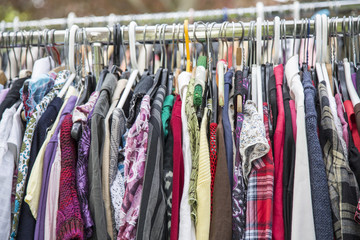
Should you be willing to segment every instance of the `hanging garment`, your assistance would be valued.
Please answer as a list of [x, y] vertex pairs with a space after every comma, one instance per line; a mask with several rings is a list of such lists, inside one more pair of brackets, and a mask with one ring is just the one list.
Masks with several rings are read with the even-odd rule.
[[1, 104], [4, 100], [4, 98], [5, 100], [8, 93], [10, 90], [10, 88], [6, 88], [8, 89], [4, 89], [0, 90], [0, 107], [1, 105]]
[[275, 79], [271, 79], [276, 82], [276, 98], [277, 104], [276, 112], [278, 115], [276, 116], [277, 122], [273, 124], [276, 125], [273, 138], [274, 154], [274, 166], [275, 170], [274, 181], [274, 195], [273, 224], [277, 228], [273, 227], [273, 238], [281, 240], [281, 239], [285, 239], [284, 225], [283, 210], [283, 166], [284, 158], [283, 154], [285, 134], [285, 116], [283, 98], [283, 88], [282, 88], [284, 72], [283, 65], [281, 64], [274, 68]]
[[76, 189], [76, 162], [77, 158], [76, 153], [76, 141], [71, 137], [72, 119], [72, 114], [67, 114], [61, 126], [60, 135], [61, 161], [61, 170], [59, 192], [59, 206], [57, 214], [56, 235], [56, 239], [70, 240], [71, 239], [84, 239], [83, 231], [83, 221], [81, 216], [79, 200], [78, 199]]
[[16, 194], [14, 215], [12, 227], [12, 231], [11, 238], [15, 239], [17, 235], [20, 214], [20, 210], [22, 205], [27, 179], [31, 146], [33, 134], [36, 126], [41, 116], [45, 111], [47, 107], [55, 96], [56, 96], [65, 83], [65, 82], [69, 75], [68, 71], [58, 73], [54, 87], [42, 100], [36, 107], [30, 119], [27, 123], [22, 145], [21, 149], [20, 158], [18, 165], [18, 180], [16, 188]]
[[343, 151], [335, 126], [334, 120], [333, 120], [326, 89], [325, 82], [320, 82], [318, 88], [321, 110], [320, 139], [324, 154], [324, 161], [326, 165], [326, 171], [328, 179], [328, 184], [332, 208], [333, 224], [336, 239], [356, 239], [360, 237], [360, 230], [357, 225], [352, 216], [350, 216], [346, 213], [356, 211], [358, 191], [358, 186], [354, 174], [350, 169], [344, 156]]
[[[341, 122], [342, 126], [342, 132], [344, 140], [348, 148], [349, 148], [349, 137], [348, 128], [348, 124], [344, 117], [343, 107], [342, 104], [341, 100], [342, 98], [341, 94], [337, 93], [335, 96], [336, 103], [337, 107], [337, 114]], [[349, 151], [350, 153], [350, 150]]]
[[0, 107], [0, 121], [2, 118], [2, 116], [4, 112], [7, 108], [10, 108], [14, 104], [20, 99], [20, 95], [19, 91], [22, 87], [27, 77], [25, 78], [21, 78], [14, 81], [13, 82], [11, 87], [7, 94], [6, 93], [6, 98], [1, 102]]
[[115, 223], [116, 234], [115, 239], [117, 238], [117, 233], [119, 229], [120, 225], [120, 217], [121, 207], [125, 191], [124, 166], [124, 156], [119, 153], [119, 146], [124, 147], [122, 143], [122, 138], [126, 131], [126, 118], [123, 109], [115, 108], [112, 114], [111, 126], [110, 147], [110, 162], [109, 175], [110, 191], [112, 203], [112, 213], [113, 223]]
[[90, 123], [94, 107], [97, 101], [100, 94], [97, 90], [90, 95], [87, 103], [76, 107], [73, 114], [73, 122], [81, 121], [82, 127], [82, 134], [79, 140], [78, 145], [78, 160], [76, 164], [76, 188], [78, 193], [81, 213], [84, 224], [84, 233], [87, 238], [92, 236], [93, 233], [94, 221], [91, 215], [89, 207], [89, 192], [88, 169], [88, 164], [91, 142], [91, 128]]
[[[14, 157], [18, 155], [17, 149], [18, 151], [19, 147], [12, 148], [9, 142], [11, 135], [15, 133], [15, 131], [19, 133], [23, 132], [19, 126], [16, 121], [16, 114], [19, 116], [20, 111], [13, 107], [6, 109], [0, 122], [0, 166], [2, 170], [0, 173], [0, 225], [1, 229], [0, 234], [0, 239], [8, 239], [10, 235], [11, 223], [11, 195], [13, 178], [14, 166], [16, 160], [18, 160]], [[17, 137], [15, 134], [13, 137]], [[20, 142], [13, 139], [16, 142]]]
[[283, 205], [284, 227], [285, 239], [290, 239], [291, 235], [292, 216], [293, 198], [294, 173], [295, 159], [295, 142], [293, 134], [293, 129], [292, 116], [290, 106], [290, 97], [288, 87], [287, 85], [283, 85], [283, 96], [285, 119], [284, 139], [283, 158]]
[[191, 218], [194, 223], [197, 221], [197, 195], [196, 190], [198, 174], [199, 154], [199, 140], [200, 134], [196, 112], [193, 101], [195, 82], [195, 78], [193, 75], [190, 79], [186, 96], [186, 103], [185, 112], [187, 120], [187, 126], [189, 134], [189, 138], [191, 155], [191, 160], [192, 164], [190, 177], [189, 190], [189, 202], [191, 210]]
[[52, 88], [53, 88], [55, 80], [50, 77], [49, 79], [48, 74], [42, 74], [37, 77], [28, 79], [24, 82], [23, 86], [20, 90], [20, 94], [23, 102], [25, 119], [29, 120], [33, 111], [34, 111], [35, 107]]
[[[245, 239], [271, 239], [272, 235], [272, 219], [273, 197], [274, 171], [272, 157], [266, 155], [269, 153], [270, 147], [266, 138], [265, 126], [261, 118], [256, 109], [256, 105], [254, 102], [247, 100], [244, 106], [244, 120], [240, 138], [240, 151], [243, 163], [244, 176], [247, 175], [247, 196], [246, 219]], [[265, 117], [263, 121], [267, 120]]]
[[228, 173], [231, 190], [232, 190], [233, 182], [233, 143], [232, 138], [233, 140], [229, 116], [229, 110], [228, 112], [229, 102], [229, 93], [232, 86], [233, 71], [230, 70], [225, 74], [224, 79], [224, 105], [222, 113], [223, 113], [223, 117], [224, 135], [226, 154], [227, 163], [228, 169]]
[[285, 71], [288, 85], [296, 101], [295, 103], [296, 107], [296, 124], [297, 128], [296, 137], [296, 148], [295, 165], [293, 199], [293, 206], [303, 206], [302, 208], [296, 207], [292, 207], [292, 219], [291, 238], [292, 240], [303, 239], [305, 238], [310, 240], [315, 239], [315, 229], [312, 208], [310, 177], [308, 154], [306, 139], [305, 117], [304, 108], [304, 94], [303, 89], [298, 72], [298, 56], [296, 55], [289, 59], [285, 67]]
[[[61, 98], [55, 97], [48, 106], [45, 112], [43, 113], [36, 126], [33, 134], [29, 160], [28, 165], [28, 175], [32, 176], [32, 171], [36, 157], [41, 147], [45, 140], [48, 128], [51, 126], [56, 119], [60, 109], [63, 102]], [[29, 236], [34, 236], [35, 230], [36, 221], [28, 204], [25, 197], [26, 203], [22, 204], [20, 217], [19, 222], [19, 228], [18, 232], [17, 239], [28, 239]], [[33, 191], [32, 187], [35, 185], [30, 185], [30, 188], [28, 188], [28, 180], [25, 184], [25, 192], [29, 192]], [[39, 174], [37, 171], [35, 174]], [[31, 200], [31, 194], [30, 197]]]
[[[36, 239], [49, 239], [45, 234], [45, 229], [50, 226], [45, 224], [46, 209], [50, 206], [48, 206], [46, 201], [48, 190], [49, 184], [50, 172], [53, 160], [56, 153], [57, 145], [58, 141], [58, 137], [61, 125], [66, 115], [72, 111], [75, 105], [77, 98], [76, 96], [77, 92], [72, 86], [70, 86], [64, 100], [63, 108], [58, 112], [62, 112], [61, 113], [56, 120], [52, 128], [47, 135], [48, 141], [45, 141], [42, 147], [45, 147], [44, 154], [39, 154], [35, 162], [31, 176], [30, 176], [28, 188], [31, 182], [32, 176], [39, 178], [40, 176], [40, 180], [36, 180], [36, 185], [33, 192], [32, 191], [30, 208], [36, 210], [37, 208], [37, 214], [34, 237]], [[41, 173], [37, 174], [35, 167], [38, 167]], [[52, 187], [56, 192], [59, 189], [52, 185]], [[30, 192], [28, 190], [26, 198], [27, 198]], [[56, 217], [56, 211], [55, 214]]]
[[106, 219], [104, 202], [102, 198], [101, 166], [101, 160], [105, 135], [105, 118], [110, 106], [110, 102], [117, 82], [117, 78], [114, 74], [108, 73], [101, 88], [97, 101], [95, 105], [91, 119], [91, 141], [88, 164], [89, 188], [89, 204], [93, 219], [95, 224], [94, 233], [98, 239], [108, 239], [107, 226]]
[[167, 228], [166, 235], [166, 239], [170, 239], [171, 225], [172, 198], [173, 178], [173, 135], [172, 131], [170, 127], [171, 113], [173, 107], [174, 101], [174, 95], [169, 95], [165, 97], [162, 109], [161, 115], [161, 119], [164, 132], [164, 152], [163, 175], [163, 182], [164, 190], [166, 201], [167, 208], [166, 209], [166, 222]]
[[198, 203], [197, 207], [198, 219], [196, 223], [196, 239], [209, 239], [210, 229], [210, 220], [211, 198], [210, 185], [211, 185], [210, 162], [209, 148], [208, 139], [208, 109], [209, 108], [205, 107], [201, 124], [200, 130], [199, 161], [199, 165], [197, 187], [197, 195]]
[[[245, 235], [246, 221], [246, 189], [243, 178], [242, 162], [240, 152], [240, 138], [242, 126], [244, 120], [244, 116], [243, 112], [238, 112], [236, 118], [236, 129], [234, 135], [236, 144], [235, 149], [236, 155], [235, 153], [234, 174], [234, 183], [232, 191], [232, 210], [233, 218], [232, 216], [233, 234], [232, 232], [233, 239], [244, 239]], [[242, 98], [242, 106], [245, 101], [248, 94], [248, 81], [247, 77], [243, 77], [243, 73], [240, 71], [235, 72], [235, 80], [239, 83], [237, 85], [235, 81], [236, 92], [241, 92]]]
[[218, 113], [219, 118], [219, 122], [217, 130], [216, 138], [217, 142], [217, 149], [218, 159], [216, 172], [214, 185], [213, 200], [213, 213], [211, 221], [210, 230], [210, 240], [221, 239], [228, 240], [232, 239], [232, 221], [231, 192], [229, 179], [228, 174], [228, 170], [226, 158], [226, 152], [225, 148], [224, 131], [222, 121], [222, 108], [220, 107]]
[[182, 124], [181, 120], [182, 114], [181, 109], [182, 103], [180, 95], [177, 95], [173, 108], [172, 114], [170, 122], [171, 129], [173, 136], [173, 169], [172, 198], [171, 221], [171, 225], [170, 240], [177, 240], [179, 233], [180, 206], [181, 198], [183, 193], [184, 179], [184, 161], [182, 149]]
[[163, 133], [161, 117], [161, 112], [166, 92], [166, 86], [160, 85], [155, 96], [154, 102], [152, 103], [151, 116], [149, 122], [148, 143], [146, 157], [146, 164], [145, 168], [144, 179], [138, 223], [136, 238], [137, 240], [148, 239], [165, 239], [165, 234], [167, 229], [166, 224], [166, 201], [163, 183], [164, 176], [163, 175], [163, 145], [164, 147]]
[[[276, 77], [279, 73], [274, 73], [279, 70], [275, 70], [276, 69], [280, 67], [276, 66], [274, 69], [274, 71], [271, 71], [271, 75], [270, 75], [268, 84], [269, 86], [268, 92], [270, 108], [270, 113], [271, 113], [270, 117], [273, 128], [273, 133], [275, 134], [276, 129], [277, 125], [278, 109], [279, 105], [278, 105], [282, 100], [282, 98], [280, 102], [278, 94], [277, 87], [276, 82], [277, 84]], [[276, 154], [275, 151], [276, 151], [274, 147], [274, 154]], [[273, 137], [274, 136], [270, 136], [272, 140]], [[282, 66], [281, 64], [278, 66]], [[276, 167], [275, 170], [276, 172]]]
[[134, 124], [129, 130], [127, 138], [127, 143], [125, 147], [124, 176], [125, 174], [125, 192], [120, 214], [121, 221], [117, 239], [119, 240], [126, 239], [136, 239], [136, 230], [140, 208], [140, 204], [142, 192], [146, 155], [146, 151], [148, 143], [149, 122], [150, 114], [150, 99], [149, 95], [145, 95], [142, 101], [139, 115], [137, 117]]
[[310, 169], [311, 191], [313, 211], [315, 228], [316, 239], [321, 239], [325, 240], [333, 238], [333, 232], [331, 211], [330, 198], [327, 184], [327, 180], [321, 147], [320, 144], [317, 131], [317, 115], [315, 107], [315, 98], [316, 92], [315, 88], [312, 84], [310, 72], [304, 69], [303, 76], [303, 81], [302, 83], [304, 88], [305, 102], [305, 114], [306, 128], [308, 151], [309, 163]]
[[192, 240], [196, 238], [195, 233], [195, 228], [194, 223], [191, 218], [191, 211], [189, 201], [189, 191], [190, 177], [192, 166], [192, 158], [190, 146], [190, 141], [188, 125], [188, 121], [186, 113], [187, 101], [187, 94], [189, 82], [191, 77], [191, 73], [187, 72], [182, 72], [178, 78], [178, 82], [180, 94], [182, 101], [181, 111], [182, 129], [182, 149], [184, 161], [184, 179], [183, 192], [181, 200], [180, 209], [179, 235], [179, 240]]
[[120, 98], [120, 96], [126, 85], [128, 79], [122, 79], [117, 82], [113, 95], [111, 99], [111, 104], [107, 113], [104, 121], [105, 127], [105, 138], [101, 163], [102, 175], [101, 174], [102, 180], [102, 191], [105, 208], [107, 227], [107, 231], [111, 239], [116, 239], [115, 235], [116, 229], [115, 231], [115, 226], [112, 220], [111, 209], [110, 205], [111, 205], [110, 193], [109, 172], [110, 164], [109, 166], [110, 158], [109, 154], [110, 152], [110, 124], [109, 120]]

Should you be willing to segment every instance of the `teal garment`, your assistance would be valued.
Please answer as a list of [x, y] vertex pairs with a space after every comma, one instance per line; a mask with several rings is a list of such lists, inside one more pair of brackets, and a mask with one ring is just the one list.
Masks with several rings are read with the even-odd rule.
[[170, 120], [172, 110], [174, 103], [174, 99], [175, 99], [174, 95], [169, 95], [167, 96], [166, 96], [164, 101], [161, 115], [161, 119], [163, 127], [164, 137], [164, 139], [167, 139]]

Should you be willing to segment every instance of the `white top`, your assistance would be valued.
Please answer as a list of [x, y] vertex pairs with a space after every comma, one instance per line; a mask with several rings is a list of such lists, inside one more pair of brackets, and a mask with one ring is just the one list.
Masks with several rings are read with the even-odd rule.
[[9, 239], [11, 227], [11, 198], [13, 183], [13, 177], [15, 165], [19, 158], [20, 149], [24, 132], [24, 128], [21, 121], [20, 112], [23, 107], [19, 107], [17, 112], [15, 106], [5, 110], [0, 125], [0, 170], [1, 168], [0, 175], [0, 239]]
[[191, 77], [191, 73], [187, 72], [182, 72], [179, 76], [178, 82], [180, 94], [182, 101], [181, 111], [182, 129], [182, 147], [184, 163], [184, 181], [182, 198], [181, 199], [179, 217], [180, 215], [179, 234], [179, 240], [192, 240], [196, 239], [195, 230], [195, 226], [191, 219], [191, 211], [189, 203], [189, 191], [190, 177], [192, 165], [189, 134], [187, 124], [187, 120], [185, 112], [186, 101], [185, 100], [187, 92], [189, 82]]
[[296, 144], [295, 166], [293, 196], [292, 224], [291, 239], [294, 240], [301, 240], [305, 239], [310, 240], [316, 240], [312, 206], [310, 179], [310, 174], [305, 123], [304, 98], [304, 92], [299, 73], [298, 64], [298, 56], [296, 55], [289, 59], [285, 67], [285, 73], [287, 78], [287, 82], [292, 94], [295, 99], [295, 105], [297, 113], [296, 120], [297, 127]]

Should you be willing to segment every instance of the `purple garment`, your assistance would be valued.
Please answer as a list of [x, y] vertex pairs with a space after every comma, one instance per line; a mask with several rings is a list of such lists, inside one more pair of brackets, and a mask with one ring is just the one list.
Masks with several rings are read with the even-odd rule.
[[41, 192], [39, 202], [37, 219], [35, 228], [34, 239], [44, 240], [44, 225], [45, 221], [46, 203], [48, 188], [48, 184], [52, 165], [54, 161], [55, 156], [58, 142], [58, 137], [61, 125], [64, 119], [67, 114], [71, 113], [75, 106], [77, 100], [77, 96], [71, 96], [68, 101], [62, 112], [57, 126], [52, 137], [49, 142], [47, 146], [44, 154], [43, 165], [43, 176], [42, 181]]
[[337, 93], [335, 96], [335, 98], [337, 106], [337, 114], [340, 119], [342, 125], [343, 137], [348, 148], [349, 148], [349, 137], [348, 128], [348, 124], [345, 119], [344, 116], [343, 106], [342, 105], [341, 100], [342, 96]]
[[8, 89], [4, 89], [0, 91], [0, 105], [2, 103], [10, 89], [11, 88], [6, 88]]
[[[235, 158], [233, 179], [234, 181], [232, 192], [232, 219], [233, 239], [244, 239], [245, 234], [246, 222], [246, 190], [243, 178], [243, 174], [241, 157], [240, 152], [240, 135], [244, 118], [244, 113], [237, 113], [236, 120], [236, 126], [234, 134], [235, 142], [235, 149], [236, 153]], [[246, 97], [248, 93], [248, 78], [243, 78], [242, 73], [236, 73], [235, 81], [237, 81], [242, 94], [244, 104], [246, 101]]]
[[76, 184], [78, 196], [80, 204], [82, 218], [84, 222], [84, 227], [85, 235], [88, 239], [92, 234], [92, 228], [94, 224], [93, 220], [90, 214], [88, 199], [89, 197], [88, 171], [88, 165], [89, 151], [91, 143], [91, 130], [89, 125], [90, 123], [91, 112], [87, 121], [87, 123], [82, 122], [82, 135], [79, 141], [78, 146], [78, 159], [76, 169]]
[[357, 89], [356, 78], [356, 73], [354, 73], [352, 74], [351, 75], [352, 80], [355, 90]]

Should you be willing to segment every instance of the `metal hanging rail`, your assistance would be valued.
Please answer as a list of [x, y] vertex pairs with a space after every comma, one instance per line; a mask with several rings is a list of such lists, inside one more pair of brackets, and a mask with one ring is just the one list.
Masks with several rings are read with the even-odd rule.
[[208, 21], [221, 20], [226, 15], [230, 19], [238, 19], [240, 16], [245, 17], [250, 15], [253, 17], [255, 15], [263, 17], [264, 14], [279, 14], [289, 12], [293, 13], [295, 19], [298, 19], [300, 15], [300, 11], [306, 12], [318, 10], [324, 8], [347, 12], [358, 9], [360, 4], [360, 0], [347, 0], [343, 1], [332, 1], [320, 2], [300, 3], [296, 1], [292, 4], [283, 5], [265, 6], [261, 3], [257, 3], [257, 7], [242, 8], [209, 10], [197, 11], [186, 11], [150, 14], [141, 14], [119, 15], [110, 14], [109, 16], [99, 16], [75, 17], [75, 13], [70, 13], [67, 18], [44, 19], [42, 20], [26, 21], [20, 22], [18, 18], [15, 18], [13, 22], [6, 22], [2, 21], [0, 24], [0, 31], [12, 30], [15, 31], [22, 29], [42, 29], [46, 28], [51, 29], [62, 29], [69, 28], [74, 24], [82, 27], [99, 26], [112, 26], [114, 23], [119, 22], [123, 24], [135, 21], [140, 24], [145, 24], [166, 23], [171, 24], [175, 22], [183, 22], [184, 19], [191, 19], [194, 21]]
[[[256, 26], [255, 21], [241, 24], [239, 22], [233, 23], [208, 23], [207, 25], [195, 23], [189, 25], [189, 37], [191, 41], [206, 41], [206, 33], [210, 36], [211, 40], [217, 40], [221, 39], [225, 40], [240, 39], [242, 35], [242, 30], [244, 30], [244, 38], [247, 39], [250, 31], [254, 33]], [[31, 31], [3, 32], [0, 36], [0, 48], [11, 47], [25, 47], [29, 45], [36, 46], [42, 46], [45, 44], [64, 45], [65, 37], [68, 36], [68, 30], [45, 30], [41, 31]], [[183, 42], [183, 24], [178, 24], [168, 25], [164, 24], [155, 26], [137, 26], [135, 32], [136, 42], [139, 44], [144, 42], [148, 43], [159, 42], [160, 39], [168, 42], [175, 41]], [[113, 28], [103, 27], [94, 27], [90, 28], [82, 28], [77, 31], [76, 43], [85, 44], [100, 43], [104, 45], [113, 44]], [[292, 21], [294, 20], [281, 20], [285, 27], [286, 35], [288, 38], [301, 37], [303, 26], [310, 24], [310, 36], [313, 36], [315, 27], [314, 20], [303, 20]], [[349, 22], [353, 26], [355, 30], [352, 34], [358, 35], [360, 30], [360, 17], [334, 18], [328, 22], [333, 21], [337, 23], [336, 31], [338, 35], [348, 34]], [[270, 36], [273, 36], [274, 25], [274, 21], [263, 21], [263, 31]], [[127, 45], [129, 40], [128, 26], [123, 25], [123, 43]], [[195, 32], [196, 38], [194, 37]]]

